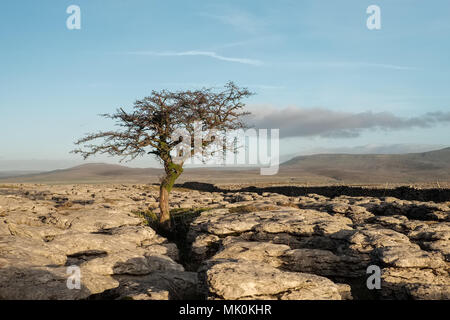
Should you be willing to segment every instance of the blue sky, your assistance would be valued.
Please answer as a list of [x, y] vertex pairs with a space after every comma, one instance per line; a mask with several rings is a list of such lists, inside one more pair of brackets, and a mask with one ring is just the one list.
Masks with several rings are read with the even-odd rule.
[[[0, 170], [23, 169], [48, 169], [80, 162], [80, 157], [68, 153], [73, 147], [73, 141], [89, 132], [110, 128], [111, 123], [98, 117], [100, 113], [111, 112], [118, 107], [130, 108], [135, 99], [148, 95], [154, 89], [180, 89], [222, 85], [230, 79], [258, 94], [247, 101], [251, 110], [281, 112], [289, 107], [313, 113], [321, 109], [323, 115], [373, 113], [389, 113], [390, 117], [357, 130], [358, 134], [351, 137], [327, 135], [300, 135], [282, 139], [281, 146], [282, 155], [332, 151], [350, 152], [358, 150], [420, 151], [449, 145], [450, 83], [450, 1], [444, 0], [427, 2], [416, 0], [357, 0], [227, 1], [71, 0], [17, 0], [2, 3], [0, 11], [0, 135]], [[381, 8], [381, 30], [368, 30], [366, 26], [366, 8], [373, 3]], [[81, 7], [81, 30], [67, 30], [66, 25], [66, 8], [73, 4]], [[432, 112], [440, 112], [438, 116], [420, 126], [407, 119], [420, 119]], [[154, 162], [144, 158], [131, 164], [135, 166], [152, 166]], [[398, 127], [389, 124], [394, 121], [413, 123]], [[90, 161], [106, 161], [101, 156]]]

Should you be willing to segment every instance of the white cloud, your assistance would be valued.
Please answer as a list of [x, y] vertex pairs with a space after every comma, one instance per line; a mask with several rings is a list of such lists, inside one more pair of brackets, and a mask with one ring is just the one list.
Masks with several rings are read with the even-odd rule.
[[178, 56], [204, 56], [209, 57], [220, 60], [225, 61], [238, 63], [251, 65], [258, 66], [262, 65], [264, 63], [262, 61], [254, 59], [242, 58], [232, 57], [228, 57], [220, 55], [212, 51], [200, 51], [192, 50], [194, 51], [172, 52], [162, 52], [144, 51], [128, 52], [128, 54], [140, 55], [163, 56], [167, 56], [171, 57]]

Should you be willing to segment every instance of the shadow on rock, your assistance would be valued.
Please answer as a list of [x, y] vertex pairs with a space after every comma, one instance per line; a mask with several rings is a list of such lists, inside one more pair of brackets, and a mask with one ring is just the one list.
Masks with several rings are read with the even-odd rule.
[[69, 275], [66, 274], [67, 269], [64, 267], [33, 267], [27, 268], [8, 267], [0, 269], [0, 300], [73, 300], [84, 299], [91, 295], [91, 292], [81, 283], [80, 289], [69, 289], [68, 285], [68, 279]]
[[92, 295], [88, 298], [91, 300], [103, 300], [107, 299], [130, 300], [188, 300], [199, 299], [197, 284], [198, 284], [197, 273], [184, 271], [182, 267], [176, 268], [167, 265], [167, 260], [155, 259], [146, 259], [152, 264], [151, 269], [155, 271], [144, 274], [137, 274], [133, 272], [125, 270], [123, 266], [134, 266], [138, 263], [142, 263], [142, 261], [138, 261], [131, 259], [114, 266], [114, 270], [121, 273], [112, 276], [119, 284], [117, 287], [98, 294]]

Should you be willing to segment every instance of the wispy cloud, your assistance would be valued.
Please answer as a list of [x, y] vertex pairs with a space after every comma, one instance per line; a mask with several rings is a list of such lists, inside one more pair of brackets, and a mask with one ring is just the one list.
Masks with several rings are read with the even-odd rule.
[[363, 63], [354, 63], [353, 65], [357, 67], [367, 67], [382, 68], [386, 69], [403, 70], [418, 70], [418, 68], [407, 66], [396, 65], [390, 64], [369, 63], [367, 63], [361, 62]]
[[211, 50], [215, 50], [226, 49], [230, 48], [246, 46], [246, 47], [253, 46], [262, 46], [266, 47], [269, 45], [278, 45], [284, 41], [283, 36], [279, 35], [264, 35], [266, 36], [262, 36], [248, 39], [244, 40], [231, 42], [222, 44], [219, 44], [211, 47]]
[[129, 52], [126, 54], [139, 55], [164, 56], [172, 57], [181, 56], [204, 56], [212, 58], [219, 60], [231, 62], [244, 64], [256, 66], [259, 66], [263, 64], [263, 62], [259, 60], [253, 59], [233, 57], [229, 57], [220, 55], [215, 52], [211, 51], [202, 51], [192, 50], [194, 51], [170, 52], [165, 52], [143, 51]]
[[234, 9], [229, 13], [225, 14], [213, 14], [204, 12], [198, 13], [199, 15], [218, 21], [222, 23], [233, 27], [239, 30], [239, 31], [243, 31], [249, 33], [257, 33], [266, 24], [262, 20], [251, 15], [243, 11], [238, 10]]
[[293, 63], [289, 64], [292, 68], [292, 66], [304, 68], [374, 68], [396, 70], [402, 70], [406, 71], [421, 70], [415, 67], [398, 65], [392, 64], [376, 63], [362, 62], [326, 62], [315, 61], [311, 62]]

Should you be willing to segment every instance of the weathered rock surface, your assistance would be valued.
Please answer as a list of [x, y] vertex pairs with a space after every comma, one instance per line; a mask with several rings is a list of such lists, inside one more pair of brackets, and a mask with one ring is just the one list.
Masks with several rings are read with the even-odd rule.
[[[132, 211], [141, 209], [134, 188], [81, 186], [53, 186], [50, 193], [47, 186], [33, 186], [20, 188], [15, 195], [0, 196], [0, 203], [3, 213], [0, 218], [0, 299], [88, 299], [94, 297], [152, 299], [175, 299], [192, 298], [196, 296], [197, 285], [196, 274], [185, 271], [182, 265], [178, 263], [178, 250], [176, 246], [157, 234], [153, 229], [144, 225], [144, 221]], [[71, 275], [68, 271], [70, 266], [79, 266], [81, 278], [81, 288], [69, 289], [67, 283]]]
[[[202, 192], [176, 188], [171, 195], [172, 208], [208, 208], [190, 222], [186, 242], [190, 245], [180, 247], [154, 232], [139, 213], [147, 210], [158, 211], [158, 189], [142, 185], [84, 185], [68, 186], [22, 185], [0, 186], [0, 299], [188, 299], [197, 298], [220, 299], [353, 299], [363, 298], [400, 299], [450, 299], [450, 202], [438, 203], [403, 200], [390, 197], [358, 197], [342, 196], [331, 198], [314, 194], [292, 198], [277, 193], [231, 192]], [[371, 264], [381, 268], [381, 290], [370, 290], [366, 288], [367, 269]], [[81, 289], [67, 289], [68, 266], [78, 266], [81, 273]]]
[[210, 289], [210, 294], [220, 299], [272, 299], [295, 300], [320, 300], [341, 299], [338, 288], [333, 282], [326, 278], [311, 274], [303, 273], [282, 271], [267, 264], [245, 261], [240, 261], [234, 262], [229, 261], [215, 264], [207, 270], [207, 282]]
[[[259, 289], [253, 292], [243, 284], [239, 287], [239, 282], [254, 277], [263, 278], [275, 270], [288, 273], [294, 279], [299, 274], [313, 274], [334, 281], [328, 287], [330, 292], [338, 292], [322, 298], [329, 299], [349, 299], [353, 297], [367, 297], [369, 291], [366, 286], [367, 268], [371, 265], [379, 266], [381, 270], [382, 289], [371, 293], [371, 297], [389, 299], [450, 299], [449, 230], [448, 220], [450, 212], [448, 204], [425, 203], [388, 198], [348, 197], [343, 196], [332, 199], [317, 195], [295, 198], [270, 194], [254, 195], [253, 202], [240, 207], [236, 206], [223, 209], [215, 209], [202, 213], [191, 225], [189, 237], [193, 243], [192, 259], [205, 262], [199, 267], [206, 275], [206, 285], [209, 289], [210, 298], [260, 298], [287, 299], [291, 297], [309, 297], [296, 291], [295, 285], [286, 289], [280, 280], [280, 288], [266, 279], [267, 287], [262, 281], [251, 284]], [[316, 290], [309, 298], [321, 299]], [[281, 293], [284, 289], [295, 294], [287, 296]], [[222, 283], [229, 283], [227, 288]], [[261, 198], [265, 199], [264, 206]]]

